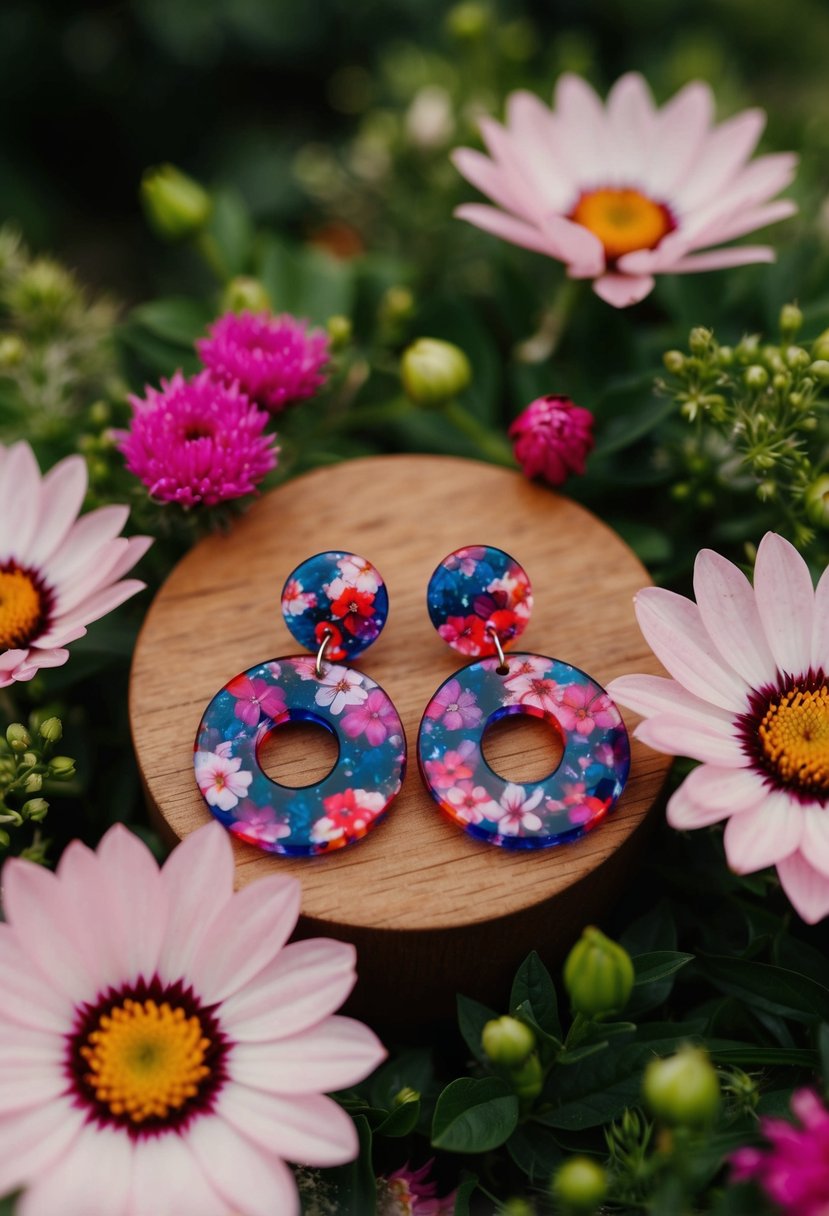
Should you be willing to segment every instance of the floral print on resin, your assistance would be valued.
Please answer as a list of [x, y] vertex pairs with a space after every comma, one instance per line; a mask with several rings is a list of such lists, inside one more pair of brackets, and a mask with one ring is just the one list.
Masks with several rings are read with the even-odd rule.
[[522, 633], [529, 619], [533, 601], [529, 578], [518, 562], [500, 549], [489, 546], [474, 546], [456, 550], [443, 560], [432, 575], [427, 589], [427, 604], [430, 619], [443, 640], [457, 651], [469, 657], [489, 656], [497, 653], [490, 631], [495, 631], [504, 648]]
[[[263, 663], [235, 677], [210, 702], [199, 725], [195, 746], [195, 777], [211, 813], [236, 836], [269, 852], [291, 855], [312, 855], [333, 851], [363, 838], [383, 817], [402, 785], [406, 762], [405, 736], [398, 714], [386, 693], [371, 679], [353, 668], [325, 663], [318, 678], [314, 656], [301, 656]], [[330, 774], [315, 785], [297, 788], [282, 786], [266, 775], [257, 758], [262, 743], [275, 727], [290, 720], [313, 721], [334, 732], [339, 744], [338, 761]]]
[[[460, 670], [443, 684], [426, 707], [418, 739], [419, 764], [428, 791], [444, 812], [474, 837], [505, 848], [540, 849], [575, 839], [598, 825], [618, 800], [626, 783], [630, 762], [629, 739], [618, 709], [606, 692], [584, 672], [559, 660], [532, 654], [507, 655], [508, 674], [499, 674], [497, 658], [483, 659]], [[482, 756], [481, 745], [486, 727], [506, 715], [523, 713], [548, 720], [562, 736], [565, 750], [557, 770], [545, 780], [519, 785], [497, 775]]]
[[307, 559], [294, 570], [286, 582], [281, 597], [282, 612], [288, 628], [296, 640], [309, 651], [316, 651], [327, 634], [331, 637], [325, 653], [330, 660], [338, 661], [358, 655], [377, 639], [387, 619], [389, 602], [386, 586], [374, 565], [358, 555], [346, 552], [328, 551]]

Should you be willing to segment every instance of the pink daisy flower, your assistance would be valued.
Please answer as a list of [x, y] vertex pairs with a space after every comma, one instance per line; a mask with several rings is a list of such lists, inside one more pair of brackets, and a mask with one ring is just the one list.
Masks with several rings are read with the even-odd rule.
[[384, 743], [389, 736], [401, 732], [402, 728], [399, 718], [388, 696], [379, 689], [373, 689], [362, 704], [352, 709], [343, 716], [341, 725], [345, 735], [353, 740], [363, 734], [371, 747], [378, 747]]
[[425, 714], [426, 719], [443, 719], [443, 724], [446, 730], [458, 730], [476, 726], [480, 723], [483, 711], [477, 704], [475, 694], [470, 690], [462, 690], [458, 680], [452, 679], [439, 690], [427, 707]]
[[515, 456], [525, 476], [531, 479], [539, 475], [552, 485], [561, 485], [571, 473], [582, 475], [585, 470], [585, 461], [594, 444], [592, 432], [593, 417], [590, 411], [575, 405], [567, 398], [550, 395], [535, 400], [512, 422], [508, 433], [513, 442]]
[[149, 537], [126, 538], [119, 535], [129, 516], [128, 507], [115, 505], [103, 507], [78, 517], [87, 490], [87, 468], [82, 456], [72, 456], [61, 461], [42, 477], [30, 444], [21, 441], [10, 447], [0, 446], [0, 687], [31, 679], [39, 669], [60, 666], [68, 660], [67, 644], [86, 635], [88, 625], [114, 609], [145, 586], [141, 581], [123, 578], [153, 542]]
[[214, 752], [204, 751], [197, 751], [195, 755], [195, 774], [197, 783], [208, 804], [224, 811], [229, 811], [235, 807], [241, 798], [244, 798], [253, 779], [253, 773], [241, 769], [242, 757], [229, 757], [218, 750]]
[[273, 316], [267, 312], [259, 313], [226, 313], [209, 327], [209, 337], [196, 341], [196, 348], [203, 363], [216, 378], [228, 384], [236, 382], [253, 401], [275, 415], [288, 405], [314, 396], [326, 380], [321, 370], [329, 359], [329, 342], [324, 330], [306, 328], [308, 324], [289, 315]]
[[693, 829], [727, 819], [724, 840], [729, 866], [741, 875], [775, 865], [784, 890], [801, 917], [812, 924], [829, 913], [829, 570], [824, 573], [815, 592], [806, 563], [787, 540], [768, 532], [758, 548], [753, 587], [737, 567], [713, 551], [703, 549], [697, 557], [694, 576], [696, 603], [665, 589], [648, 587], [635, 596], [636, 617], [649, 645], [673, 678], [642, 675], [623, 676], [608, 685], [609, 695], [647, 718], [636, 728], [636, 736], [659, 751], [688, 756], [701, 762], [669, 800], [667, 821], [677, 829]]
[[226, 388], [205, 371], [188, 380], [178, 371], [169, 381], [161, 380], [161, 391], [148, 387], [145, 398], [130, 396], [133, 414], [129, 430], [114, 433], [129, 470], [145, 485], [153, 499], [165, 503], [176, 502], [187, 509], [199, 505], [212, 506], [253, 493], [261, 480], [276, 466], [278, 453], [275, 437], [263, 434], [269, 416], [255, 407], [236, 384]]
[[510, 782], [506, 788], [501, 798], [497, 812], [489, 817], [497, 821], [500, 835], [517, 835], [523, 832], [540, 830], [543, 821], [534, 813], [544, 794], [543, 788], [539, 788], [528, 798], [524, 787]]
[[188, 836], [160, 870], [147, 847], [120, 825], [108, 831], [95, 853], [76, 840], [65, 851], [56, 874], [16, 858], [4, 866], [4, 907], [9, 923], [0, 926], [0, 997], [5, 1049], [0, 1065], [0, 1117], [3, 1134], [0, 1194], [27, 1187], [17, 1209], [21, 1216], [134, 1216], [298, 1216], [299, 1203], [295, 1182], [283, 1159], [323, 1167], [351, 1161], [359, 1151], [354, 1125], [342, 1109], [323, 1094], [360, 1082], [385, 1057], [382, 1046], [367, 1026], [333, 1014], [354, 986], [354, 948], [325, 938], [284, 945], [297, 922], [301, 884], [276, 873], [233, 893], [233, 857], [229, 836], [213, 823]]
[[417, 1170], [411, 1170], [407, 1164], [384, 1178], [378, 1179], [378, 1216], [451, 1216], [455, 1209], [455, 1192], [439, 1198], [436, 1194], [438, 1184], [429, 1177], [434, 1163], [432, 1159]]
[[261, 715], [274, 720], [286, 712], [285, 694], [282, 688], [261, 678], [251, 679], [243, 674], [232, 679], [227, 685], [227, 691], [237, 700], [234, 709], [235, 716], [247, 725], [253, 727], [258, 724]]
[[474, 203], [457, 208], [455, 215], [509, 242], [564, 262], [569, 277], [592, 279], [595, 292], [610, 305], [624, 307], [641, 301], [653, 288], [655, 274], [703, 271], [774, 260], [769, 246], [715, 247], [794, 214], [797, 206], [789, 200], [770, 201], [792, 181], [797, 160], [793, 154], [766, 155], [748, 163], [766, 121], [763, 111], [751, 108], [714, 127], [714, 97], [709, 85], [694, 81], [658, 110], [642, 75], [628, 72], [613, 86], [605, 107], [585, 80], [566, 72], [557, 82], [554, 111], [525, 90], [508, 97], [506, 126], [486, 117], [480, 124], [490, 157], [464, 147], [453, 153], [454, 166], [474, 185], [493, 200], [495, 207]]
[[766, 1117], [760, 1120], [762, 1132], [769, 1144], [764, 1148], [742, 1148], [731, 1157], [732, 1177], [737, 1182], [754, 1179], [784, 1216], [826, 1216], [829, 1199], [829, 1112], [813, 1090], [801, 1089], [792, 1095], [791, 1108], [798, 1121], [796, 1125], [782, 1119]]

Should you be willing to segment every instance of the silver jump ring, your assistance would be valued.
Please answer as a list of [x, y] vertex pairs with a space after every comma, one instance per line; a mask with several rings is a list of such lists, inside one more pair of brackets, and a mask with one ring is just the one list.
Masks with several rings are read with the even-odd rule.
[[322, 665], [325, 655], [327, 649], [333, 636], [333, 631], [327, 627], [323, 630], [322, 639], [317, 653], [315, 670], [317, 679], [322, 678]]
[[507, 665], [504, 651], [497, 631], [494, 626], [490, 625], [486, 631], [493, 640], [499, 660], [499, 667], [502, 668]]

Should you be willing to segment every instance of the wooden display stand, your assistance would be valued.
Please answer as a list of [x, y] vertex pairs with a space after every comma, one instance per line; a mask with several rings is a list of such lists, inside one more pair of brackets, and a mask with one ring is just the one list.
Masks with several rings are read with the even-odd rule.
[[[555, 656], [587, 671], [602, 685], [621, 673], [661, 671], [641, 636], [632, 609], [633, 592], [650, 582], [646, 571], [620, 538], [583, 508], [504, 469], [462, 459], [433, 456], [391, 456], [362, 459], [311, 472], [264, 497], [226, 534], [203, 539], [176, 567], [156, 597], [139, 638], [131, 676], [130, 711], [135, 747], [150, 807], [171, 838], [181, 838], [211, 818], [193, 779], [193, 741], [203, 710], [215, 692], [239, 671], [299, 649], [283, 623], [278, 600], [285, 577], [305, 558], [325, 549], [354, 550], [376, 563], [390, 590], [390, 618], [381, 637], [357, 663], [390, 694], [401, 716], [410, 746], [408, 775], [386, 821], [355, 847], [313, 859], [276, 857], [234, 840], [239, 885], [272, 871], [295, 875], [304, 884], [299, 936], [334, 936], [356, 944], [360, 979], [352, 1007], [376, 1020], [422, 1021], [451, 1012], [455, 991], [503, 1005], [513, 970], [530, 948], [555, 963], [585, 924], [598, 920], [631, 877], [636, 836], [662, 786], [670, 761], [632, 740], [632, 775], [617, 808], [599, 828], [576, 843], [531, 853], [504, 850], [476, 842], [443, 817], [421, 784], [415, 752], [419, 719], [434, 690], [465, 661], [441, 641], [429, 622], [424, 599], [428, 580], [439, 559], [462, 545], [489, 544], [506, 549], [527, 569], [534, 587], [535, 612], [516, 649]], [[537, 719], [511, 718], [501, 723], [485, 749], [490, 763], [508, 779], [536, 780], [554, 768], [560, 746]], [[304, 740], [288, 727], [273, 732], [280, 781], [300, 786], [321, 774], [315, 732], [303, 727]], [[625, 711], [629, 731], [637, 719]]]

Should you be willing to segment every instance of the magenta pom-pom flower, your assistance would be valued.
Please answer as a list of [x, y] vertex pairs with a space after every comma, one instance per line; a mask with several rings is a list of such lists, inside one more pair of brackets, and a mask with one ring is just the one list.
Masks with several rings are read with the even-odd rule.
[[829, 1112], [813, 1090], [802, 1089], [792, 1094], [791, 1109], [799, 1124], [776, 1118], [767, 1117], [760, 1120], [761, 1130], [768, 1143], [765, 1148], [741, 1148], [731, 1158], [733, 1181], [755, 1180], [783, 1216], [826, 1216], [829, 1199]]
[[196, 346], [203, 364], [219, 379], [229, 384], [235, 381], [248, 396], [260, 406], [275, 414], [288, 405], [314, 396], [326, 380], [322, 370], [329, 359], [329, 339], [323, 330], [309, 329], [306, 322], [287, 315], [274, 316], [266, 312], [258, 313], [224, 314], [209, 327], [209, 337], [198, 340]]
[[359, 1021], [334, 1014], [355, 984], [353, 946], [322, 938], [286, 944], [299, 914], [301, 886], [295, 878], [271, 873], [234, 894], [232, 843], [217, 823], [189, 835], [160, 869], [146, 845], [120, 825], [110, 829], [94, 852], [77, 840], [68, 846], [56, 873], [15, 858], [3, 870], [3, 903], [8, 922], [0, 925], [0, 1006], [4, 1046], [0, 1064], [0, 1195], [26, 1187], [16, 1212], [31, 1216], [298, 1216], [301, 1203], [287, 1161], [328, 1168], [356, 1158], [359, 1144], [353, 1120], [326, 1093], [358, 1084], [384, 1059], [385, 1051], [375, 1035]]
[[712, 89], [702, 82], [691, 82], [660, 109], [656, 107], [645, 80], [637, 73], [626, 74], [613, 86], [605, 106], [584, 79], [566, 72], [557, 83], [554, 111], [529, 92], [519, 90], [508, 97], [506, 126], [486, 117], [480, 122], [489, 157], [469, 148], [456, 149], [452, 157], [458, 170], [497, 205], [463, 204], [454, 214], [505, 240], [563, 262], [571, 279], [591, 279], [597, 295], [616, 308], [632, 305], [650, 294], [657, 274], [703, 271], [774, 260], [773, 250], [766, 245], [714, 248], [795, 213], [793, 201], [773, 198], [792, 181], [797, 157], [779, 153], [750, 160], [766, 120], [760, 109], [745, 110], [716, 127]]
[[645, 638], [672, 678], [632, 674], [613, 679], [606, 690], [614, 699], [646, 717], [634, 734], [657, 751], [691, 757], [699, 762], [668, 802], [668, 822], [677, 829], [701, 828], [725, 820], [724, 846], [729, 866], [744, 875], [774, 865], [786, 895], [802, 918], [812, 924], [829, 914], [829, 568], [814, 589], [807, 564], [792, 545], [778, 534], [767, 533], [757, 549], [753, 587], [739, 568], [709, 549], [698, 553], [694, 573], [695, 602], [664, 588], [647, 587], [635, 596], [636, 616]]
[[0, 445], [0, 687], [32, 679], [39, 669], [60, 666], [70, 657], [66, 645], [86, 635], [87, 625], [105, 615], [145, 586], [141, 581], [123, 578], [152, 543], [149, 537], [126, 538], [119, 535], [130, 513], [126, 506], [112, 505], [78, 516], [87, 490], [87, 468], [82, 456], [71, 456], [61, 461], [42, 477], [30, 444], [21, 441], [8, 448]]
[[133, 416], [128, 430], [115, 433], [117, 444], [126, 459], [127, 469], [140, 479], [155, 500], [189, 508], [199, 505], [212, 506], [253, 493], [259, 483], [277, 464], [278, 449], [275, 438], [264, 433], [269, 416], [254, 405], [236, 384], [226, 386], [206, 371], [188, 380], [179, 371], [168, 381], [162, 380], [160, 390], [147, 387], [145, 399], [132, 395]]
[[550, 395], [535, 400], [518, 416], [508, 429], [517, 461], [528, 478], [540, 476], [553, 485], [561, 485], [571, 473], [583, 475], [586, 458], [594, 444], [592, 431], [593, 417], [590, 411], [576, 405], [566, 397]]

